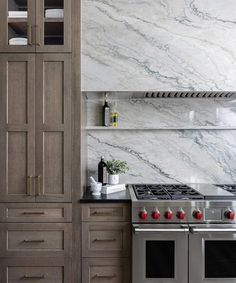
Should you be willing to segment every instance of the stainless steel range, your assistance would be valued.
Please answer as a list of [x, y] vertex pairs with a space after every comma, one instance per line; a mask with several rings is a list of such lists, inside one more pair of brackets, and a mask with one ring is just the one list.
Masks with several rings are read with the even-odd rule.
[[130, 192], [132, 200], [133, 249], [133, 283], [202, 283], [200, 282], [209, 283], [236, 283], [236, 221], [235, 217], [236, 207], [236, 185], [220, 185], [198, 184], [185, 185], [177, 184], [168, 184], [166, 185], [134, 185], [130, 186]]

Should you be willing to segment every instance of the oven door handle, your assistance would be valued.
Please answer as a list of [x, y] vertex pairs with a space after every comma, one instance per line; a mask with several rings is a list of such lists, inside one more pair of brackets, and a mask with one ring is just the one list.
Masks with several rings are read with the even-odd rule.
[[134, 227], [134, 231], [135, 233], [146, 232], [144, 233], [149, 232], [153, 233], [158, 232], [158, 233], [161, 232], [185, 232], [183, 233], [189, 232], [189, 229], [187, 228], [182, 227], [184, 228], [138, 228]]
[[236, 228], [200, 228], [190, 227], [190, 231], [191, 233], [200, 232], [200, 233], [203, 232], [201, 233], [217, 232], [221, 232], [225, 233], [230, 232], [236, 232]]

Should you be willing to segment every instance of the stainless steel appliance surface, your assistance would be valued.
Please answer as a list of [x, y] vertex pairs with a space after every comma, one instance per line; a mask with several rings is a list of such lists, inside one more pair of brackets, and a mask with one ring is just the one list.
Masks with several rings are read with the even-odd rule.
[[200, 184], [156, 184], [143, 185], [130, 185], [130, 193], [132, 201], [133, 248], [133, 283], [169, 283], [173, 282], [178, 283], [215, 283], [236, 283], [236, 221], [235, 217], [236, 205], [236, 194], [228, 190], [222, 185]]

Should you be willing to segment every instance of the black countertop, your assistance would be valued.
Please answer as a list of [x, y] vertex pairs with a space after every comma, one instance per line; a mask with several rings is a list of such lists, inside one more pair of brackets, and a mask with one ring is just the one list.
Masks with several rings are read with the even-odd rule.
[[126, 190], [121, 192], [113, 193], [107, 195], [103, 194], [96, 196], [92, 195], [89, 191], [85, 192], [83, 196], [80, 200], [81, 203], [97, 203], [95, 202], [104, 203], [113, 203], [126, 202], [130, 202], [131, 200], [131, 199], [128, 188]]

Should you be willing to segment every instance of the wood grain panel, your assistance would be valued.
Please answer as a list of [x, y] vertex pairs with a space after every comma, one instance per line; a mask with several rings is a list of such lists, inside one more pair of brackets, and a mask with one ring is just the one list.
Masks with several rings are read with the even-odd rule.
[[44, 258], [36, 257], [38, 258], [26, 257], [22, 257], [21, 259], [17, 258], [0, 258], [0, 273], [1, 283], [23, 283], [21, 282], [33, 283], [37, 282], [44, 283], [71, 283], [71, 259], [55, 258]]
[[28, 117], [27, 112], [28, 109], [27, 104], [28, 100], [27, 99], [28, 93], [27, 89], [28, 83], [27, 84], [28, 75], [27, 77], [28, 71], [28, 66], [27, 62], [13, 62], [9, 61], [7, 69], [8, 75], [7, 73], [8, 79], [8, 93], [7, 97], [8, 105], [8, 124], [27, 124]]
[[67, 204], [53, 203], [47, 204], [39, 203], [31, 204], [23, 203], [25, 204], [10, 203], [8, 204], [0, 204], [0, 222], [35, 222], [33, 223], [41, 222], [59, 222], [57, 223], [66, 222], [72, 222], [72, 204]]
[[27, 150], [27, 133], [21, 132], [9, 132], [7, 136], [7, 149], [8, 147], [7, 154], [7, 174], [8, 194], [21, 195], [27, 195], [27, 155], [28, 157]]
[[82, 256], [85, 257], [126, 257], [130, 256], [130, 223], [106, 223], [86, 222], [82, 222]]
[[116, 204], [106, 203], [105, 205], [100, 203], [89, 203], [87, 204], [83, 204], [82, 207], [82, 221], [96, 221], [94, 222], [100, 221], [104, 221], [102, 222], [108, 221], [112, 221], [110, 222], [117, 221], [129, 221], [130, 219], [130, 208], [129, 204], [125, 204], [121, 203]]
[[44, 175], [43, 182], [43, 194], [53, 195], [53, 194], [57, 195], [64, 194], [63, 174], [64, 162], [64, 140], [63, 133], [59, 132], [45, 132], [44, 135], [44, 168], [43, 177]]
[[44, 88], [43, 92], [44, 100], [44, 107], [43, 111], [44, 115], [44, 124], [64, 124], [64, 93], [63, 89], [64, 79], [64, 61], [44, 61]]
[[130, 268], [131, 264], [129, 260], [130, 259], [108, 259], [99, 258], [95, 259], [82, 259], [82, 282], [85, 283], [129, 283], [131, 282], [130, 275]]

